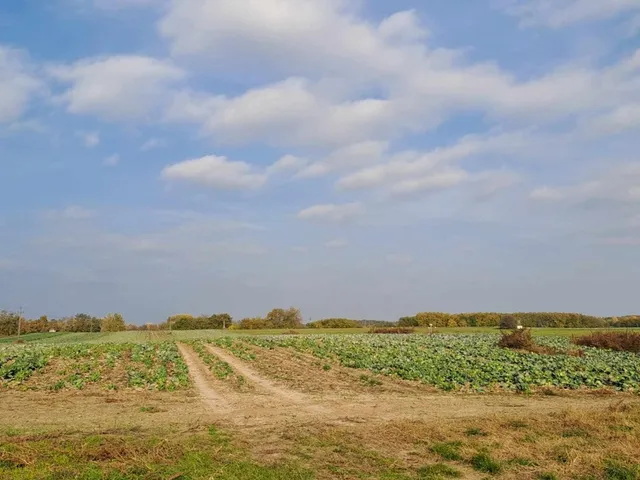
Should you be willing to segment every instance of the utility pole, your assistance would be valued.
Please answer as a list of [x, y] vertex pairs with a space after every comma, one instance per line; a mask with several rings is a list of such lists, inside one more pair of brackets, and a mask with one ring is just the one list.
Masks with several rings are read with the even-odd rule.
[[23, 308], [21, 305], [19, 309], [18, 320], [18, 332], [17, 334], [18, 338], [20, 337], [21, 333], [21, 327], [23, 312]]

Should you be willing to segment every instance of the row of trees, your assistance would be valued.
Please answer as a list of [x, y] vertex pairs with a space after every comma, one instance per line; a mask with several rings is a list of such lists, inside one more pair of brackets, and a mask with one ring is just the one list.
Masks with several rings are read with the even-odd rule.
[[161, 325], [164, 329], [179, 330], [192, 330], [215, 329], [224, 329], [229, 328], [232, 324], [232, 317], [226, 313], [210, 315], [209, 317], [205, 315], [195, 316], [188, 314], [180, 314], [169, 317], [165, 325]]
[[331, 318], [327, 319], [319, 320], [313, 322], [307, 323], [305, 327], [309, 328], [358, 328], [363, 326], [363, 322], [344, 318]]
[[640, 327], [640, 315], [628, 315], [630, 316], [618, 317], [614, 317], [610, 318], [610, 325], [615, 328], [625, 328]]
[[19, 330], [22, 334], [37, 333], [43, 333], [51, 331], [64, 332], [105, 332], [122, 331], [127, 329], [124, 319], [121, 314], [117, 313], [107, 315], [103, 318], [99, 318], [86, 314], [81, 313], [71, 317], [66, 317], [58, 319], [50, 319], [46, 316], [42, 316], [38, 319], [30, 320], [22, 318], [18, 313], [6, 311], [0, 311], [0, 336], [12, 336], [17, 335]]
[[396, 322], [355, 320], [344, 318], [332, 318], [314, 321], [304, 325], [301, 313], [297, 308], [292, 307], [288, 309], [275, 308], [264, 317], [245, 318], [236, 323], [228, 313], [195, 316], [190, 314], [172, 315], [164, 323], [139, 326], [126, 324], [122, 315], [116, 313], [100, 318], [81, 313], [74, 316], [51, 320], [44, 316], [34, 320], [24, 320], [16, 312], [0, 311], [0, 336], [12, 336], [18, 334], [18, 321], [22, 334], [48, 332], [52, 330], [60, 332], [108, 332], [128, 330], [170, 330], [235, 329], [289, 329], [312, 328], [352, 328], [376, 326], [425, 327], [495, 327], [512, 328], [516, 325], [527, 327], [576, 328], [619, 327], [623, 328], [640, 327], [640, 316], [612, 317], [598, 317], [575, 313], [534, 312], [530, 313], [521, 312], [508, 314], [492, 312], [484, 312], [453, 314], [440, 312], [422, 312], [410, 317], [402, 317]]
[[236, 324], [231, 327], [237, 329], [295, 329], [304, 328], [303, 319], [300, 310], [294, 307], [287, 309], [276, 308], [269, 312], [266, 317], [256, 317], [243, 319]]
[[521, 312], [505, 314], [506, 313], [484, 312], [454, 314], [439, 312], [422, 312], [410, 317], [401, 317], [398, 322], [398, 326], [428, 326], [432, 325], [436, 327], [495, 327], [500, 326], [503, 317], [508, 316], [513, 318], [517, 324], [526, 327], [572, 328], [591, 328], [604, 327], [609, 324], [605, 318], [592, 316], [576, 313], [552, 312]]

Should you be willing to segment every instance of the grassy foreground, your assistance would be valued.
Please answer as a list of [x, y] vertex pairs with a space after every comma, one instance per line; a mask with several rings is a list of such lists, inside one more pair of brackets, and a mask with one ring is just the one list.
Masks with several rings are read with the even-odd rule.
[[[353, 426], [338, 426], [317, 423], [290, 425], [283, 431], [243, 431], [241, 427], [219, 427], [211, 425], [185, 425], [184, 430], [166, 430], [114, 429], [81, 434], [76, 431], [29, 431], [12, 428], [0, 431], [0, 478], [8, 480], [206, 480], [211, 479], [234, 480], [363, 479], [390, 479], [398, 480], [464, 478], [489, 478], [553, 480], [562, 478], [620, 480], [640, 480], [640, 465], [637, 454], [640, 443], [640, 407], [636, 404], [615, 400], [606, 410], [592, 412], [569, 411], [545, 416], [520, 416], [513, 414], [501, 416], [472, 418], [461, 421], [379, 421]], [[267, 435], [271, 442], [268, 455], [261, 454]]]
[[246, 453], [233, 446], [228, 435], [220, 431], [214, 425], [185, 435], [174, 432], [162, 432], [141, 434], [134, 429], [128, 432], [117, 431], [81, 436], [68, 432], [54, 432], [23, 434], [18, 429], [0, 433], [0, 478], [10, 480], [62, 480], [66, 479], [87, 480], [129, 480], [142, 479], [147, 480], [226, 479], [293, 479], [310, 479], [314, 477], [308, 470], [291, 465], [263, 465], [247, 459]]

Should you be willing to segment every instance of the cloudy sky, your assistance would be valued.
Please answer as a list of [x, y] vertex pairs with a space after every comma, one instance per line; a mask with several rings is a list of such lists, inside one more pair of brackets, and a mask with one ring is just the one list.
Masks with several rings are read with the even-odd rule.
[[160, 321], [171, 313], [228, 311], [236, 318], [264, 313], [273, 307], [297, 305], [307, 319], [332, 316], [389, 319], [423, 310], [462, 311], [552, 310], [618, 315], [640, 311], [640, 0], [127, 0], [3, 0], [0, 9], [0, 309], [24, 307], [27, 315], [122, 312], [130, 322]]

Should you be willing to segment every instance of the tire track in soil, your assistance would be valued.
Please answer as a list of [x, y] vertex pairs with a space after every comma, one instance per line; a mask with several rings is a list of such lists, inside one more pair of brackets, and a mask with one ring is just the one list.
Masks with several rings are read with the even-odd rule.
[[206, 348], [213, 354], [217, 356], [223, 361], [229, 364], [234, 370], [242, 375], [255, 385], [273, 396], [285, 401], [287, 403], [291, 403], [305, 407], [315, 412], [323, 412], [328, 409], [316, 403], [305, 394], [281, 387], [262, 376], [243, 362], [232, 355], [217, 347], [207, 345]]
[[229, 405], [211, 386], [209, 380], [210, 374], [195, 352], [185, 344], [177, 343], [178, 348], [188, 368], [191, 379], [195, 388], [204, 404], [210, 409], [217, 411], [229, 409]]

